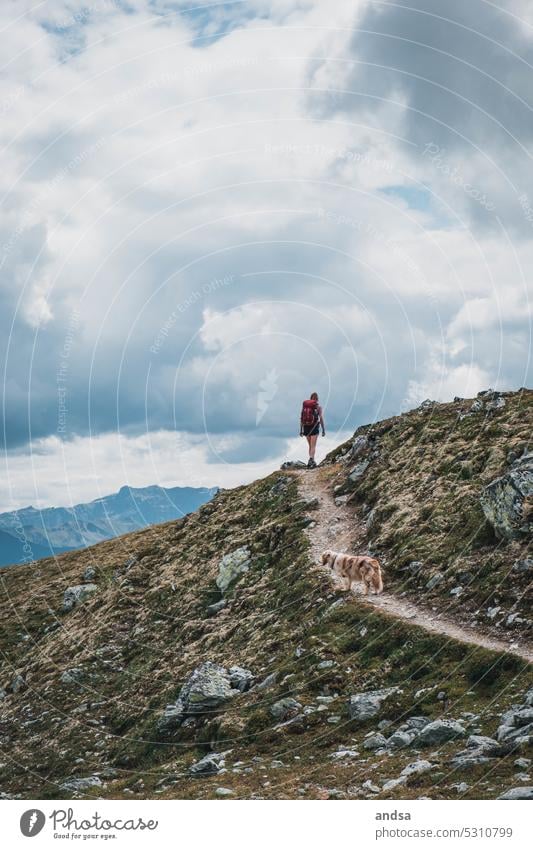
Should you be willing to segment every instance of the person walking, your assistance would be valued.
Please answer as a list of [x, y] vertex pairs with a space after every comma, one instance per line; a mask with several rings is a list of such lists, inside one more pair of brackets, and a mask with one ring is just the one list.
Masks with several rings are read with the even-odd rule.
[[320, 430], [322, 431], [322, 436], [325, 436], [325, 428], [322, 408], [319, 403], [318, 393], [314, 392], [310, 395], [310, 399], [303, 402], [300, 420], [300, 436], [305, 436], [308, 442], [309, 452], [308, 468], [316, 468], [315, 456], [316, 446]]

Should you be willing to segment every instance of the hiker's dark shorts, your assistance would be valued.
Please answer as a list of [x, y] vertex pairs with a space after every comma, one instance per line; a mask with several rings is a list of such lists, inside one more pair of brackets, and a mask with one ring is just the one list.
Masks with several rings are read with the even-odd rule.
[[318, 421], [316, 424], [310, 425], [303, 425], [303, 432], [304, 436], [318, 436], [320, 429], [320, 424]]

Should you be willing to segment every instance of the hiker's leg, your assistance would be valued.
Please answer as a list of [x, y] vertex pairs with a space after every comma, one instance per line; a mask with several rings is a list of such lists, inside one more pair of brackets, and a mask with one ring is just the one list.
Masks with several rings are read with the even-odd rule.
[[312, 437], [308, 436], [306, 436], [307, 441], [308, 445], [308, 449], [309, 457], [313, 456], [312, 455], [311, 450], [311, 443]]
[[315, 435], [309, 437], [309, 452], [310, 456], [314, 461], [317, 439], [318, 437]]

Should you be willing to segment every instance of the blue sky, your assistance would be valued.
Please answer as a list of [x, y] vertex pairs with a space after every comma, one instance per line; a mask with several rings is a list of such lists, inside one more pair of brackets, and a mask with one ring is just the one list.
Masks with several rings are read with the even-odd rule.
[[300, 400], [316, 389], [325, 403], [328, 433], [323, 452], [363, 423], [409, 408], [428, 397], [444, 400], [491, 386], [514, 388], [530, 383], [530, 308], [533, 220], [531, 71], [533, 65], [532, 12], [522, 0], [502, 3], [414, 0], [406, 6], [358, 0], [331, 5], [313, 0], [255, 0], [228, 4], [60, 0], [38, 5], [19, 0], [0, 9], [4, 41], [0, 96], [2, 148], [0, 234], [0, 362], [2, 366], [2, 475], [0, 507], [77, 503], [128, 485], [234, 485], [266, 473], [303, 449], [297, 435]]

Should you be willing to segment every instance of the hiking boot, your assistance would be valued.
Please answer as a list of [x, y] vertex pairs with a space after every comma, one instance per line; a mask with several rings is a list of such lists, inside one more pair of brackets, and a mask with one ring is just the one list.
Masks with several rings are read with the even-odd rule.
[[316, 468], [316, 463], [314, 459], [313, 458], [309, 458], [308, 464], [308, 468]]

